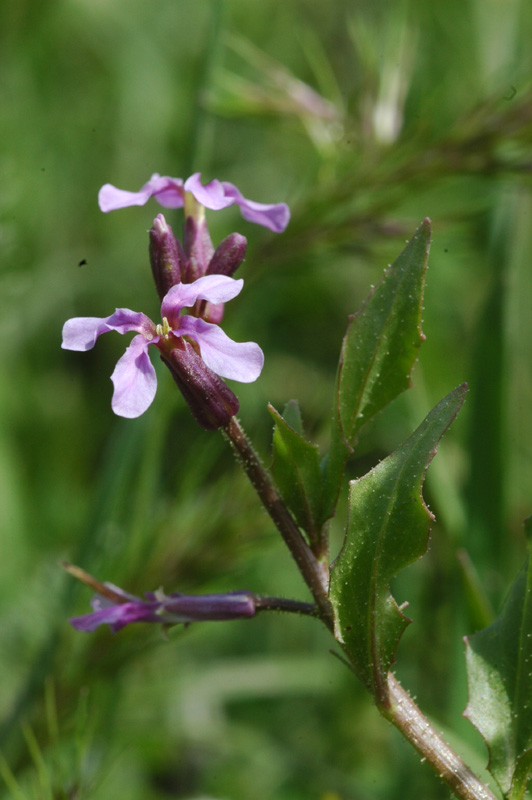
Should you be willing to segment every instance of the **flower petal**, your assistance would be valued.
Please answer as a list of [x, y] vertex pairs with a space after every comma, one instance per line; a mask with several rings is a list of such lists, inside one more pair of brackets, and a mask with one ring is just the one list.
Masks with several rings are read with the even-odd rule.
[[113, 314], [106, 319], [106, 323], [109, 330], [113, 330], [121, 334], [132, 332], [141, 333], [146, 339], [151, 340], [156, 336], [156, 326], [143, 312], [135, 312], [125, 308], [117, 308]]
[[239, 294], [243, 285], [243, 279], [237, 280], [224, 275], [205, 275], [189, 284], [180, 283], [172, 287], [163, 300], [161, 308], [161, 315], [169, 319], [175, 316], [183, 307], [192, 307], [199, 298], [216, 304], [226, 302]]
[[201, 173], [195, 173], [184, 183], [184, 189], [192, 193], [199, 203], [209, 209], [218, 210], [225, 208], [235, 203], [240, 206], [242, 215], [248, 221], [262, 225], [278, 233], [284, 231], [290, 221], [290, 212], [288, 207], [285, 203], [273, 204], [263, 204], [245, 199], [235, 185], [228, 182], [222, 182], [214, 180], [204, 186], [201, 183]]
[[155, 173], [145, 185], [137, 192], [131, 192], [119, 189], [110, 184], [106, 184], [100, 189], [98, 200], [100, 209], [105, 212], [135, 205], [144, 205], [151, 197], [155, 197], [159, 204], [165, 207], [174, 208], [182, 207], [184, 203], [183, 181], [179, 178], [163, 177]]
[[290, 220], [290, 212], [288, 207], [285, 203], [271, 204], [263, 204], [245, 199], [235, 185], [228, 182], [222, 182], [226, 198], [230, 198], [240, 206], [242, 216], [249, 221], [264, 226], [277, 233], [283, 232], [287, 226]]
[[219, 210], [227, 207], [235, 203], [234, 199], [226, 197], [223, 184], [216, 179], [212, 181], [204, 186], [201, 183], [201, 173], [196, 173], [187, 179], [184, 185], [185, 191], [191, 192], [198, 203], [212, 210]]
[[264, 355], [261, 349], [257, 344], [252, 342], [238, 343], [229, 338], [220, 327], [198, 318], [183, 315], [180, 319], [181, 324], [179, 333], [191, 335], [199, 344], [202, 358], [206, 366], [222, 377], [245, 383], [253, 382], [258, 378], [262, 370], [264, 362]]
[[62, 334], [63, 338], [61, 347], [64, 349], [78, 351], [87, 351], [93, 348], [97, 339], [101, 334], [109, 331], [110, 329], [107, 324], [107, 318], [80, 317], [70, 319], [64, 324]]
[[111, 378], [114, 385], [112, 404], [113, 411], [118, 415], [128, 418], [135, 418], [141, 415], [151, 404], [156, 393], [157, 381], [155, 370], [148, 356], [147, 349], [150, 343], [140, 334], [134, 338], [124, 354], [117, 363]]
[[136, 622], [157, 622], [161, 621], [156, 613], [159, 603], [148, 603], [141, 601], [113, 605], [91, 613], [70, 619], [71, 624], [78, 630], [85, 632], [92, 632], [98, 627], [103, 624], [109, 624], [113, 631], [117, 631], [129, 624]]
[[68, 320], [63, 327], [63, 335], [62, 348], [77, 351], [86, 351], [93, 348], [98, 337], [102, 334], [113, 330], [121, 334], [133, 331], [141, 333], [148, 339], [154, 338], [156, 334], [156, 327], [146, 315], [126, 309], [116, 309], [112, 315], [106, 318], [81, 317]]

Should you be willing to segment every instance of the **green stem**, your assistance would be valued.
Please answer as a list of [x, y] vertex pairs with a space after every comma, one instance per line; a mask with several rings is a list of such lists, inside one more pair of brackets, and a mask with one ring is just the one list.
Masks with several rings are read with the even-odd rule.
[[266, 597], [254, 595], [256, 611], [276, 611], [290, 613], [294, 613], [311, 616], [319, 616], [317, 606], [313, 604], [289, 599], [273, 597]]
[[[316, 558], [305, 542], [297, 525], [281, 499], [269, 475], [236, 418], [232, 417], [221, 430], [230, 443], [263, 504], [280, 532], [315, 600], [316, 606], [272, 598], [263, 598], [264, 609], [288, 611], [318, 615], [330, 630], [334, 632], [334, 619], [328, 597], [328, 577], [322, 564]], [[378, 705], [380, 713], [394, 725], [430, 765], [460, 800], [498, 800], [495, 796], [477, 777], [437, 732], [412, 699], [390, 672]]]
[[379, 710], [405, 737], [429, 764], [460, 800], [497, 800], [496, 796], [478, 778], [451, 748], [434, 728], [409, 695], [402, 687], [393, 674], [388, 673], [388, 701], [386, 707], [381, 706]]
[[319, 616], [331, 631], [334, 629], [332, 611], [328, 598], [328, 566], [317, 559], [305, 542], [295, 521], [283, 502], [267, 471], [236, 418], [234, 416], [220, 429], [229, 441], [242, 466], [260, 499], [283, 538], [313, 596], [319, 611]]

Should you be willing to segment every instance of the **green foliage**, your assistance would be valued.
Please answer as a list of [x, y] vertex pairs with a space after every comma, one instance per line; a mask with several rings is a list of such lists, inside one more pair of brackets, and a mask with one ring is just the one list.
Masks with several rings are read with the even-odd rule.
[[[489, 769], [508, 800], [522, 800], [532, 771], [532, 562], [530, 558], [512, 587], [501, 614], [491, 626], [466, 638], [466, 654], [470, 697], [465, 715], [484, 737], [490, 754]], [[529, 547], [532, 539], [532, 518], [525, 523]]]
[[428, 218], [420, 226], [407, 246], [389, 269], [358, 312], [351, 316], [342, 347], [336, 383], [330, 451], [326, 464], [326, 518], [333, 514], [341, 483], [346, 459], [353, 448], [360, 427], [410, 385], [410, 373], [424, 337], [421, 330], [421, 314], [425, 274], [430, 240], [430, 224]]
[[349, 515], [344, 545], [331, 570], [330, 597], [338, 620], [337, 638], [345, 647], [360, 679], [379, 701], [384, 699], [386, 678], [400, 638], [409, 621], [390, 594], [389, 585], [393, 576], [425, 553], [432, 516], [421, 498], [421, 487], [427, 467], [435, 452], [439, 440], [456, 415], [465, 398], [466, 386], [454, 390], [435, 407], [407, 441], [366, 475], [350, 484]]
[[318, 542], [322, 521], [322, 500], [323, 490], [318, 446], [309, 443], [303, 438], [301, 420], [297, 404], [293, 402], [286, 407], [282, 417], [270, 404], [268, 409], [275, 422], [273, 437], [273, 460], [271, 471], [285, 503], [293, 514], [299, 526], [308, 534], [310, 543]]
[[[441, 800], [449, 795], [376, 714], [369, 699], [328, 655], [329, 642], [312, 620], [286, 621], [264, 615], [251, 623], [198, 627], [164, 641], [143, 628], [89, 637], [70, 630], [67, 618], [88, 610], [89, 591], [73, 586], [56, 564], [68, 559], [136, 593], [162, 585], [169, 591], [221, 591], [236, 587], [299, 598], [302, 584], [222, 440], [195, 427], [167, 375], [160, 373], [158, 400], [143, 421], [113, 420], [109, 377], [125, 343], [112, 335], [83, 357], [59, 350], [61, 325], [71, 315], [108, 315], [117, 305], [158, 314], [147, 258], [146, 232], [159, 208], [155, 203], [103, 216], [95, 200], [103, 182], [137, 190], [153, 172], [185, 177], [197, 168], [205, 178], [228, 179], [256, 201], [287, 200], [293, 213], [289, 228], [279, 237], [242, 221], [235, 207], [208, 216], [215, 244], [233, 229], [249, 237], [244, 292], [228, 307], [224, 327], [234, 339], [258, 341], [267, 356], [260, 382], [238, 388], [242, 419], [266, 452], [272, 428], [266, 402], [281, 410], [288, 397], [298, 397], [313, 438], [325, 453], [330, 438], [328, 408], [345, 321], [427, 213], [435, 224], [424, 324], [427, 337], [412, 387], [362, 431], [347, 476], [361, 475], [405, 438], [425, 409], [466, 378], [483, 404], [468, 403], [428, 473], [425, 491], [439, 520], [438, 535], [420, 570], [403, 572], [416, 613], [397, 668], [434, 717], [483, 757], [481, 738], [460, 718], [465, 690], [460, 636], [471, 628], [456, 570], [455, 549], [466, 546], [492, 602], [514, 574], [520, 548], [519, 521], [530, 512], [532, 453], [530, 346], [532, 339], [532, 200], [530, 196], [532, 5], [524, 0], [496, 4], [458, 0], [327, 4], [196, 0], [64, 0], [47, 3], [20, 0], [0, 4], [0, 176], [0, 531], [2, 751], [27, 800], [42, 797], [20, 720], [28, 720], [50, 769], [57, 799], [81, 784], [84, 800], [164, 800], [167, 796], [291, 800], [332, 797], [401, 800], [406, 796]], [[49, 674], [55, 678], [60, 729], [70, 744], [80, 696], [88, 693], [89, 748], [83, 782], [72, 750], [61, 751], [65, 791], [57, 784], [56, 746], [47, 732], [44, 685]], [[492, 433], [505, 432], [498, 458], [469, 457]], [[463, 489], [466, 474], [475, 491], [477, 547], [471, 548], [471, 501]], [[492, 333], [500, 337], [495, 356], [473, 385]], [[494, 485], [502, 487], [495, 500], [509, 527], [491, 524]], [[494, 324], [491, 298], [499, 291], [501, 321]], [[178, 233], [182, 217], [168, 209], [167, 219]], [[205, 684], [215, 696], [212, 705], [200, 705]], [[330, 524], [334, 543], [340, 535], [340, 512]], [[321, 102], [308, 106], [309, 88], [321, 95]], [[0, 787], [0, 800], [11, 800], [14, 789]], [[499, 245], [489, 234], [501, 220]]]

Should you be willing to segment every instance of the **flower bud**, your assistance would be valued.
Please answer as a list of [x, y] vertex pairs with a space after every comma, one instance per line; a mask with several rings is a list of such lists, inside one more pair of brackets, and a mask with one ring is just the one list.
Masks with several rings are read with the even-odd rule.
[[182, 281], [183, 272], [186, 271], [186, 257], [180, 243], [175, 237], [170, 226], [166, 222], [164, 215], [160, 214], [153, 221], [153, 226], [149, 232], [149, 254], [152, 271], [156, 287], [161, 301], [165, 296], [172, 286]]
[[227, 423], [231, 417], [237, 413], [239, 408], [239, 401], [232, 391], [218, 375], [208, 368], [192, 344], [180, 336], [179, 346], [161, 356], [162, 360], [166, 363], [192, 414], [200, 426], [207, 430], [215, 430]]
[[184, 250], [188, 259], [186, 267], [183, 274], [183, 282], [189, 283], [205, 275], [207, 270], [207, 267], [214, 253], [214, 249], [207, 226], [204, 214], [198, 219], [191, 216], [186, 216], [184, 227]]
[[247, 238], [238, 233], [232, 233], [223, 240], [216, 249], [208, 265], [206, 274], [223, 274], [232, 277], [245, 258], [247, 246]]

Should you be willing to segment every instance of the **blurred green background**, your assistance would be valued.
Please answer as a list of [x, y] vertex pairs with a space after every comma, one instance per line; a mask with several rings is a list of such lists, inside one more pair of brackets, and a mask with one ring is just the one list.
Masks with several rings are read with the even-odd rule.
[[[64, 558], [134, 593], [156, 588], [195, 592], [241, 589], [308, 599], [295, 568], [220, 436], [197, 428], [169, 376], [161, 372], [157, 399], [142, 419], [127, 421], [112, 417], [110, 373], [125, 344], [119, 336], [104, 337], [89, 354], [60, 350], [62, 322], [75, 315], [108, 316], [117, 305], [159, 315], [147, 259], [147, 232], [159, 207], [155, 204], [102, 215], [95, 199], [102, 183], [136, 191], [154, 173], [186, 177], [194, 171], [233, 182], [253, 201], [290, 203], [293, 222], [280, 237], [241, 220], [235, 207], [208, 217], [214, 242], [236, 229], [249, 239], [244, 293], [229, 306], [224, 328], [234, 339], [259, 341], [267, 357], [259, 382], [238, 388], [242, 421], [267, 459], [272, 424], [264, 405], [299, 398], [309, 435], [326, 447], [336, 361], [348, 313], [354, 312], [423, 218], [430, 215], [434, 231], [424, 315], [425, 344], [414, 374], [414, 386], [364, 431], [348, 477], [360, 475], [401, 442], [441, 397], [467, 379], [470, 397], [429, 470], [425, 494], [438, 519], [428, 555], [398, 579], [393, 592], [415, 618], [400, 647], [396, 673], [471, 764], [480, 770], [486, 760], [483, 742], [461, 717], [467, 695], [461, 637], [485, 624], [502, 599], [525, 554], [522, 520], [532, 511], [531, 337], [532, 251], [532, 5], [524, 0], [365, 1], [249, 0], [8, 0], [0, 5], [0, 596], [1, 798], [127, 800], [401, 800], [405, 797], [446, 798], [449, 793], [375, 710], [350, 673], [329, 654], [330, 639], [314, 620], [264, 615], [255, 620], [171, 630], [168, 642], [148, 626], [86, 635], [72, 631], [66, 619], [89, 609], [90, 592], [65, 575], [57, 564]], [[333, 556], [340, 545], [343, 508], [332, 528]], [[180, 215], [166, 215], [178, 232]], [[473, 592], [476, 575], [485, 594]]]

